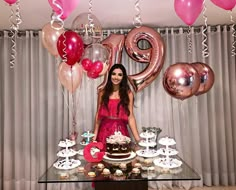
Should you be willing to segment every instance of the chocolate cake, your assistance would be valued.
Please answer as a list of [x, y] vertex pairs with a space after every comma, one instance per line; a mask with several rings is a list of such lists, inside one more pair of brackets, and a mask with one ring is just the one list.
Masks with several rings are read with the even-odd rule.
[[126, 158], [130, 156], [131, 150], [131, 139], [129, 137], [122, 135], [123, 134], [119, 131], [117, 132], [114, 133], [116, 134], [109, 136], [106, 140], [106, 152], [107, 157], [114, 158]]

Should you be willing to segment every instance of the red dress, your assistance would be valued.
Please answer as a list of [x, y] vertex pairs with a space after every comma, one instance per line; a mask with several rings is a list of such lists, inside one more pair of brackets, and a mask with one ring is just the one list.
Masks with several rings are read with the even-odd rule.
[[121, 105], [120, 108], [118, 116], [117, 113], [117, 107], [120, 101], [120, 99], [109, 99], [109, 101], [108, 105], [109, 111], [103, 104], [98, 111], [98, 118], [100, 121], [99, 132], [98, 130], [97, 140], [98, 142], [102, 142], [104, 146], [104, 149], [102, 150], [105, 150], [106, 140], [107, 137], [114, 134], [115, 131], [119, 131], [124, 135], [129, 137], [130, 136], [127, 128], [128, 120], [128, 116], [123, 107]]

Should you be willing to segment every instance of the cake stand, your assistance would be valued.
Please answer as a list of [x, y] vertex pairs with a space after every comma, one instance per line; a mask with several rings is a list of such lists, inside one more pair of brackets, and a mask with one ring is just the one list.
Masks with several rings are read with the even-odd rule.
[[178, 154], [178, 151], [175, 149], [168, 147], [171, 146], [172, 146], [176, 144], [175, 140], [172, 138], [166, 137], [159, 139], [159, 144], [160, 144], [166, 147], [164, 149], [164, 147], [159, 149], [158, 152], [158, 154], [162, 155], [162, 157], [158, 158], [153, 161], [155, 165], [160, 167], [162, 168], [171, 169], [180, 167], [182, 164], [183, 163], [179, 160], [175, 158], [172, 158], [172, 156], [174, 156]]
[[158, 150], [152, 149], [149, 148], [151, 147], [155, 147], [157, 143], [155, 141], [155, 133], [149, 131], [145, 131], [140, 134], [140, 136], [142, 139], [139, 143], [140, 146], [145, 147], [145, 149], [141, 149], [136, 151], [136, 154], [139, 156], [148, 158], [155, 157], [159, 155], [157, 151]]
[[96, 135], [90, 132], [91, 131], [88, 131], [84, 132], [81, 136], [85, 139], [79, 143], [84, 146], [88, 145], [91, 141], [91, 138], [95, 136]]
[[71, 159], [69, 158], [75, 156], [78, 152], [70, 148], [76, 144], [75, 141], [72, 141], [68, 139], [64, 140], [66, 141], [60, 141], [58, 145], [59, 147], [64, 148], [58, 152], [57, 155], [59, 157], [63, 159], [58, 159], [53, 165], [54, 167], [58, 169], [67, 170], [72, 169], [77, 167], [81, 164], [80, 160]]

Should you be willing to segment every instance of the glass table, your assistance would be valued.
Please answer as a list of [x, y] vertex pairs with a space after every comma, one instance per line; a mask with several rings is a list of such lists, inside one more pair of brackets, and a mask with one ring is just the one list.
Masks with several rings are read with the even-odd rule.
[[[177, 156], [174, 157], [182, 161], [181, 167], [172, 169], [165, 169], [155, 166], [153, 162], [154, 158], [144, 158], [137, 156], [129, 160], [117, 161], [104, 161], [98, 162], [103, 164], [105, 168], [109, 169], [111, 173], [110, 175], [103, 175], [102, 170], [98, 168], [98, 163], [89, 163], [84, 160], [83, 156], [79, 156], [77, 159], [81, 160], [81, 165], [77, 168], [69, 170], [59, 170], [52, 166], [39, 178], [38, 183], [73, 183], [94, 182], [96, 190], [102, 190], [110, 189], [114, 190], [123, 189], [132, 189], [141, 190], [148, 189], [148, 181], [164, 181], [197, 180], [201, 179], [197, 172], [192, 169], [184, 160]], [[120, 170], [124, 173], [120, 176], [115, 175], [115, 170]], [[138, 173], [134, 173], [133, 167], [141, 166]], [[89, 177], [88, 172], [92, 172], [97, 176]], [[83, 171], [79, 171], [79, 168], [85, 169]]]

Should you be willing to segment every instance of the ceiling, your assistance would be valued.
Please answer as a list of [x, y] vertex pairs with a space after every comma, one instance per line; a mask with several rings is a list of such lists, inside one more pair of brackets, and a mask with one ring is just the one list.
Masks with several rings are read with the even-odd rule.
[[[135, 8], [135, 2], [138, 0], [92, 0], [92, 12], [99, 20], [103, 29], [120, 28], [134, 28], [133, 19], [138, 12]], [[176, 15], [174, 8], [174, 0], [139, 0], [139, 6], [141, 10], [140, 14], [142, 21], [142, 25], [153, 27], [171, 27], [186, 26], [184, 22]], [[22, 22], [20, 25], [20, 30], [40, 30], [46, 23], [50, 22], [52, 10], [47, 0], [20, 0], [20, 11]], [[207, 25], [232, 24], [230, 17], [230, 12], [216, 6], [210, 0], [206, 0], [206, 7]], [[11, 9], [15, 10], [16, 4], [10, 6], [3, 0], [0, 3], [0, 30], [10, 29], [10, 23], [9, 19], [11, 14]], [[89, 11], [89, 0], [80, 0], [80, 1], [77, 7], [68, 17], [64, 22], [64, 26], [67, 28], [71, 28], [72, 22], [78, 15]], [[204, 25], [204, 19], [202, 13], [194, 24], [195, 26]], [[233, 19], [236, 15], [236, 12], [235, 10], [232, 11]]]

